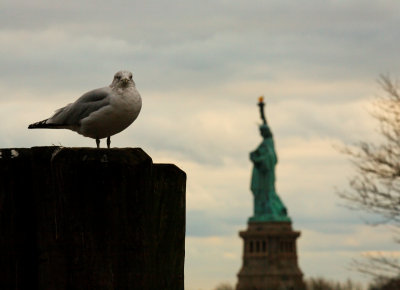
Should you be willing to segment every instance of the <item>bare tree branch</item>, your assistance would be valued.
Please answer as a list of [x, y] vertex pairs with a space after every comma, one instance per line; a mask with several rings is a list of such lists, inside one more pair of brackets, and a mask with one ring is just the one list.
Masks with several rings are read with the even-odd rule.
[[[400, 230], [400, 83], [387, 76], [381, 75], [379, 81], [383, 93], [374, 100], [371, 115], [379, 124], [378, 132], [381, 138], [378, 142], [362, 141], [352, 146], [345, 146], [338, 148], [340, 152], [348, 156], [355, 170], [355, 174], [349, 180], [350, 190], [339, 191], [338, 194], [351, 208], [376, 214], [383, 218], [382, 222], [391, 223]], [[353, 261], [352, 267], [362, 273], [386, 279], [400, 276], [400, 265], [398, 259], [379, 255], [365, 257], [362, 261], [358, 260]], [[399, 243], [400, 235], [396, 232]]]

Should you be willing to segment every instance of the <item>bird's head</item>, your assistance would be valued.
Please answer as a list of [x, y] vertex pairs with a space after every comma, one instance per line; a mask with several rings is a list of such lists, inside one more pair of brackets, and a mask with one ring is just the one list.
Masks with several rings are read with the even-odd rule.
[[132, 78], [132, 73], [128, 71], [118, 71], [114, 76], [114, 78], [110, 86], [110, 87], [115, 88], [124, 88], [132, 86], [135, 86], [135, 84]]

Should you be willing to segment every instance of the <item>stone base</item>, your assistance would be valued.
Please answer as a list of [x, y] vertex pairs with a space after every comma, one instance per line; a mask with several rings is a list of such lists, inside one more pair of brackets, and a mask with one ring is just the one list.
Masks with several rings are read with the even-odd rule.
[[247, 231], [242, 231], [238, 234], [244, 239], [243, 264], [238, 274], [238, 282], [236, 288], [238, 290], [275, 290], [286, 289], [301, 290], [305, 289], [302, 272], [298, 266], [297, 260], [296, 239], [300, 236], [300, 232], [292, 230], [291, 222], [249, 222]]
[[270, 222], [291, 222], [291, 219], [287, 216], [279, 215], [267, 214], [263, 214], [265, 215], [254, 216], [249, 218], [248, 221], [250, 223], [258, 223], [263, 222], [261, 223]]

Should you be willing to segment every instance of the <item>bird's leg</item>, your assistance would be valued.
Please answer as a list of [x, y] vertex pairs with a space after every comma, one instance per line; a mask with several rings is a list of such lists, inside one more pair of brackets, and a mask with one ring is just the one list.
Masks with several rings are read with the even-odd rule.
[[111, 142], [110, 136], [108, 137], [107, 138], [107, 147], [110, 148]]
[[96, 138], [96, 142], [97, 148], [100, 148], [100, 139]]

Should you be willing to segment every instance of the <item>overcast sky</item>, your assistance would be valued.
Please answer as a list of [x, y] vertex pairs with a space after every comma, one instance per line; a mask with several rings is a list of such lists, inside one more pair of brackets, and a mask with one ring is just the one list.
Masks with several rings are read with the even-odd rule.
[[398, 250], [387, 228], [365, 226], [362, 214], [343, 208], [334, 187], [344, 188], [352, 171], [348, 161], [333, 148], [335, 144], [356, 142], [361, 139], [374, 139], [377, 126], [368, 114], [370, 99], [381, 91], [376, 81], [381, 73], [400, 77], [400, 5], [398, 1], [341, 0], [275, 1], [235, 0], [193, 1], [189, 0], [109, 1], [2, 0], [0, 8], [0, 147], [24, 147], [52, 145], [94, 147], [95, 141], [69, 131], [38, 130], [28, 131], [27, 124], [49, 117], [54, 110], [71, 102], [88, 90], [110, 84], [115, 72], [122, 69], [131, 70], [143, 101], [143, 109], [137, 121], [128, 129], [112, 138], [112, 145], [119, 147], [141, 147], [157, 162], [174, 163], [187, 173], [187, 229], [185, 279], [186, 289], [211, 289], [221, 282], [236, 283], [236, 275], [241, 266], [242, 242], [237, 233], [246, 228], [247, 218], [252, 215], [252, 197], [249, 187], [251, 168], [248, 153], [256, 148], [261, 141], [258, 130], [259, 116], [256, 104], [259, 95], [265, 95], [267, 103], [267, 117], [274, 133], [279, 162], [277, 169], [277, 191], [288, 208], [295, 229], [303, 232], [298, 241], [299, 264], [306, 277], [317, 276], [343, 280], [349, 277], [359, 281], [368, 279], [347, 269], [351, 260], [367, 252]]

